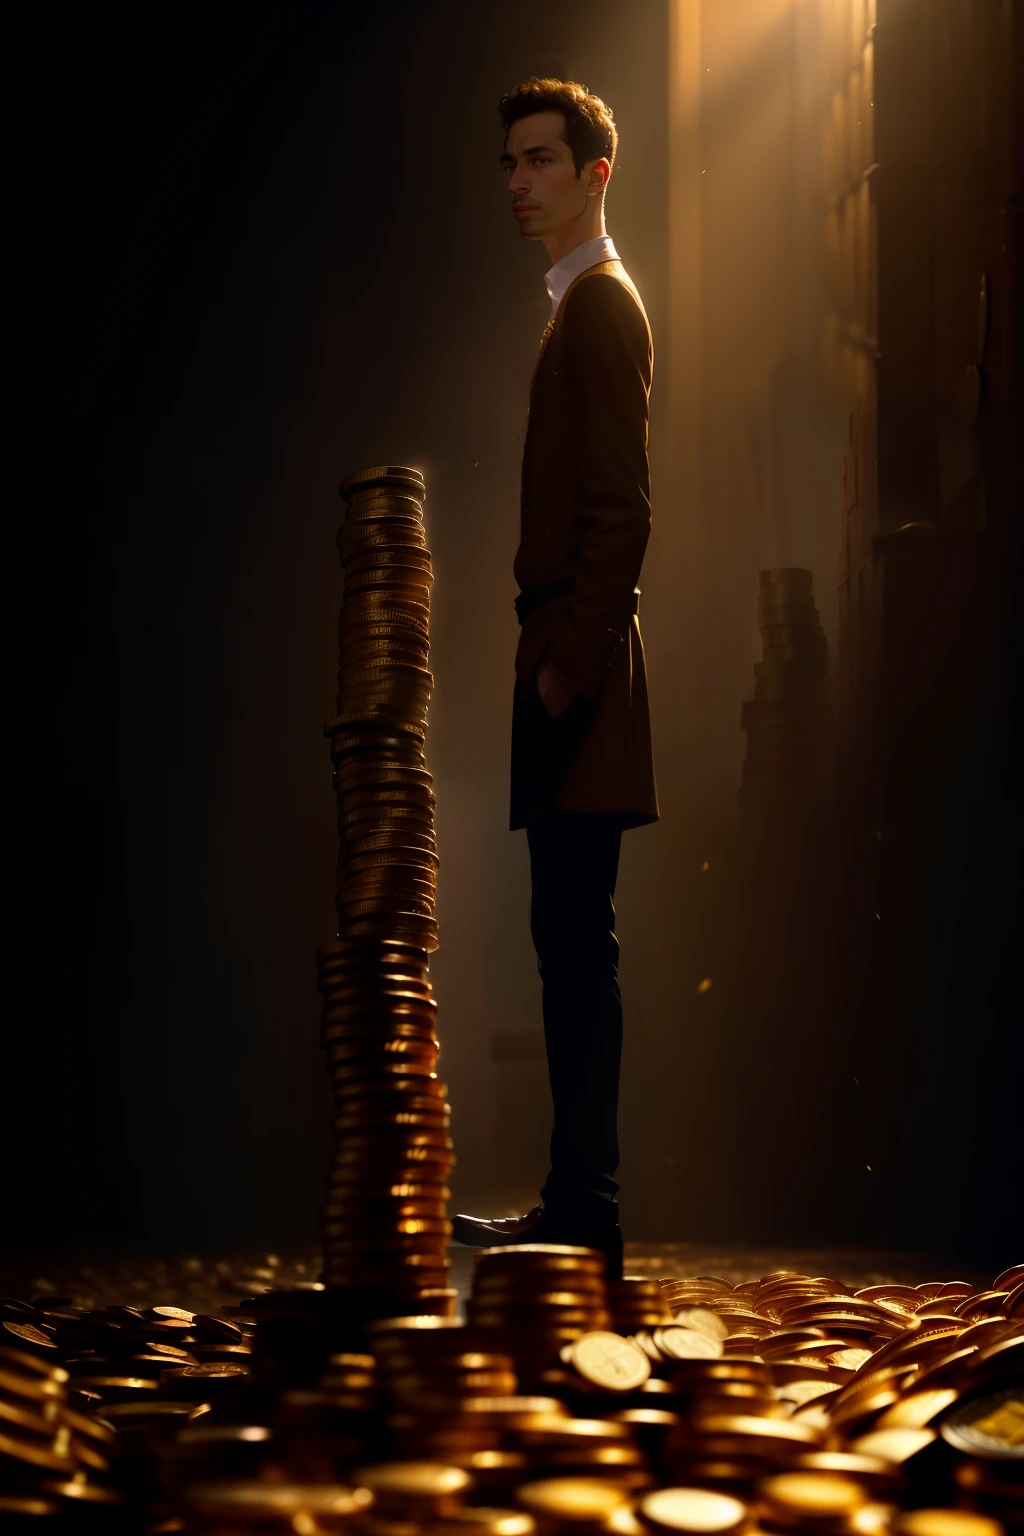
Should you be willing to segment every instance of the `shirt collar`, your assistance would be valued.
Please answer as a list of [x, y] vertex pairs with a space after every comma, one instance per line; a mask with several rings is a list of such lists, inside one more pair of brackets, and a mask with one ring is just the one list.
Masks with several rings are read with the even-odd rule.
[[545, 273], [544, 278], [551, 302], [551, 320], [555, 317], [563, 295], [574, 278], [590, 267], [603, 261], [619, 259], [611, 238], [606, 234], [586, 241], [575, 247]]

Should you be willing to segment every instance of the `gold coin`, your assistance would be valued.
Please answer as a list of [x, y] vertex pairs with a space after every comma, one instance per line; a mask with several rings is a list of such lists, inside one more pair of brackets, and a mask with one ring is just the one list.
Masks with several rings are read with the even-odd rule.
[[598, 1314], [595, 1309], [545, 1308], [535, 1309], [532, 1315], [528, 1307], [493, 1308], [476, 1306], [469, 1302], [469, 1319], [475, 1325], [488, 1328], [525, 1328], [530, 1337], [557, 1329], [571, 1330], [567, 1337], [574, 1341], [583, 1332], [608, 1317], [608, 1314]]
[[652, 1335], [653, 1342], [658, 1351], [668, 1359], [677, 1360], [721, 1357], [723, 1353], [722, 1339], [706, 1332], [673, 1324], [655, 1329]]
[[423, 497], [421, 487], [399, 484], [393, 485], [377, 484], [357, 487], [348, 498], [344, 528], [349, 528], [363, 516], [378, 508], [386, 515], [391, 509], [423, 524]]
[[674, 1319], [681, 1327], [703, 1333], [714, 1339], [723, 1340], [727, 1337], [731, 1330], [720, 1316], [709, 1308], [696, 1306], [684, 1306], [674, 1309]]
[[383, 1504], [399, 1501], [418, 1504], [455, 1498], [462, 1495], [469, 1486], [470, 1478], [464, 1470], [427, 1461], [419, 1462], [405, 1462], [383, 1463], [365, 1468], [353, 1475], [360, 1487], [368, 1489]]
[[603, 1275], [607, 1266], [606, 1256], [598, 1250], [577, 1246], [546, 1244], [518, 1244], [510, 1248], [500, 1246], [481, 1250], [476, 1255], [477, 1269], [490, 1269], [509, 1266], [517, 1273], [519, 1269], [531, 1267], [557, 1269], [578, 1268]]
[[359, 541], [365, 530], [372, 532], [390, 528], [394, 525], [418, 530], [420, 537], [424, 538], [425, 528], [422, 508], [414, 498], [395, 495], [369, 493], [352, 499], [347, 510], [345, 522], [339, 532], [339, 543], [342, 538], [353, 543]]
[[628, 1391], [642, 1385], [650, 1376], [651, 1362], [635, 1342], [610, 1332], [595, 1330], [585, 1334], [571, 1346], [570, 1356], [573, 1367], [583, 1378], [599, 1388], [608, 1391]]
[[999, 1521], [980, 1514], [958, 1509], [941, 1508], [937, 1509], [915, 1509], [898, 1514], [891, 1527], [896, 1536], [1002, 1536], [1003, 1527]]
[[873, 1351], [863, 1348], [843, 1348], [826, 1355], [827, 1362], [841, 1368], [856, 1372], [873, 1357]]
[[880, 1430], [895, 1428], [925, 1428], [941, 1413], [957, 1400], [958, 1392], [953, 1388], [935, 1388], [921, 1391], [911, 1391], [883, 1412], [875, 1422], [875, 1429]]
[[618, 1506], [628, 1503], [628, 1492], [613, 1480], [578, 1478], [557, 1478], [540, 1480], [520, 1486], [516, 1492], [517, 1501], [540, 1520], [568, 1524], [602, 1524]]
[[337, 541], [342, 567], [347, 570], [349, 561], [368, 551], [385, 552], [428, 553], [422, 524], [409, 518], [385, 519], [376, 520], [366, 519], [341, 530]]
[[898, 1427], [873, 1431], [848, 1442], [852, 1453], [878, 1457], [895, 1465], [899, 1466], [937, 1440], [935, 1432], [926, 1428]]
[[[256, 1520], [276, 1516], [290, 1521], [305, 1515], [307, 1525], [312, 1528], [316, 1517], [338, 1518], [353, 1516], [372, 1504], [372, 1497], [363, 1487], [351, 1488], [334, 1484], [267, 1482], [247, 1482], [198, 1483], [186, 1490], [184, 1497], [189, 1508], [202, 1518], [214, 1522], [230, 1522], [233, 1526], [249, 1515]], [[296, 1523], [295, 1530], [305, 1528]]]
[[971, 1456], [1017, 1459], [1024, 1457], [1024, 1389], [1011, 1387], [994, 1394], [968, 1400], [943, 1419], [941, 1426], [942, 1438], [957, 1450]]
[[630, 1505], [622, 1504], [612, 1511], [604, 1523], [604, 1530], [615, 1536], [643, 1536], [645, 1528], [639, 1521]]
[[761, 1482], [759, 1490], [771, 1519], [785, 1523], [802, 1521], [833, 1520], [849, 1515], [867, 1501], [867, 1493], [863, 1486], [850, 1477], [828, 1472], [803, 1471], [780, 1473]]
[[409, 485], [418, 488], [426, 488], [423, 474], [420, 470], [406, 466], [390, 465], [379, 465], [351, 473], [340, 482], [340, 493], [344, 498], [378, 483], [396, 486]]
[[[454, 1509], [441, 1516], [431, 1520], [427, 1529], [429, 1536], [532, 1536], [536, 1528], [534, 1519], [528, 1513], [494, 1508], [468, 1506]], [[485, 1457], [491, 1453], [477, 1453]], [[488, 1464], [481, 1460], [481, 1468]]]
[[[380, 570], [372, 568], [354, 572], [349, 566], [345, 580], [343, 602], [347, 604], [356, 593], [379, 593], [393, 595], [395, 599], [402, 601], [413, 599], [425, 605], [429, 602], [433, 577], [427, 572], [392, 566]], [[792, 643], [785, 635], [776, 637], [778, 643]]]
[[645, 1496], [638, 1507], [639, 1518], [644, 1525], [657, 1531], [699, 1533], [704, 1536], [724, 1536], [728, 1533], [739, 1531], [747, 1521], [747, 1507], [737, 1499], [722, 1493], [700, 1488], [677, 1487], [660, 1489]]

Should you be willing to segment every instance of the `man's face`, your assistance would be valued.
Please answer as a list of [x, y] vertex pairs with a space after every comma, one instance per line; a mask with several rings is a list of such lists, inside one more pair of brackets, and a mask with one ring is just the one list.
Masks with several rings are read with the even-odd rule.
[[[513, 213], [525, 238], [539, 239], [577, 219], [584, 210], [595, 175], [595, 167], [606, 165], [606, 161], [586, 162], [581, 175], [577, 177], [572, 152], [562, 136], [565, 128], [564, 113], [557, 111], [542, 111], [518, 120], [510, 128], [501, 162], [508, 184]], [[599, 169], [596, 174], [598, 192], [604, 180]]]

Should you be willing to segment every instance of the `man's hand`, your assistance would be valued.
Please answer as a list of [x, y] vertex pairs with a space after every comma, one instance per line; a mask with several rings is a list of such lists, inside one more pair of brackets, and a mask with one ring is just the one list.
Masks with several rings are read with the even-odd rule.
[[545, 709], [551, 718], [558, 718], [567, 708], [575, 696], [564, 678], [550, 663], [544, 662], [537, 675], [537, 690]]

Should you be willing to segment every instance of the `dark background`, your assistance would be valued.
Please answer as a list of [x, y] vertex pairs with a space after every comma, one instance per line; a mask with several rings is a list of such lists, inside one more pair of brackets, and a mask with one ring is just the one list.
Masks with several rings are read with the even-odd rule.
[[[530, 366], [547, 311], [544, 249], [519, 245], [498, 166], [500, 94], [534, 70], [564, 70], [574, 8], [521, 10], [514, 31], [492, 6], [395, 4], [101, 10], [21, 22], [18, 281], [12, 295], [21, 340], [13, 449], [24, 484], [12, 520], [20, 547], [12, 567], [15, 669], [26, 689], [13, 738], [21, 772], [13, 819], [11, 1016], [5, 1055], [5, 1134], [19, 1172], [7, 1194], [7, 1231], [33, 1241], [90, 1238], [149, 1244], [286, 1243], [312, 1237], [329, 1145], [329, 1104], [317, 1036], [314, 948], [331, 934], [335, 830], [323, 720], [332, 712], [340, 574], [334, 548], [340, 475], [370, 462], [411, 461], [426, 471], [436, 576], [432, 761], [447, 874], [440, 896], [460, 968], [459, 1148], [469, 1169], [493, 1122], [488, 1037], [501, 1012], [515, 1028], [536, 992], [527, 929], [525, 848], [505, 830], [519, 448]], [[620, 118], [646, 104], [643, 62], [660, 19], [656, 8], [621, 41], [598, 10], [587, 12], [605, 54], [619, 50]], [[632, 238], [637, 279], [653, 289], [661, 275], [656, 201]], [[656, 102], [621, 159], [642, 168], [661, 127]]]
[[[647, 303], [659, 360], [667, 357], [665, 10], [659, 2], [623, 13], [606, 1], [517, 6], [387, 3], [48, 12], [21, 23], [13, 45], [14, 325], [8, 643], [19, 691], [11, 724], [8, 1007], [3, 1054], [4, 1228], [11, 1242], [41, 1248], [90, 1242], [161, 1249], [312, 1242], [329, 1146], [329, 1103], [318, 1045], [313, 952], [331, 932], [335, 826], [322, 720], [332, 713], [340, 575], [334, 549], [340, 476], [375, 461], [409, 462], [424, 469], [435, 572], [431, 765], [437, 779], [442, 949], [434, 966], [458, 1146], [457, 1205], [526, 1199], [541, 1172], [548, 1110], [536, 1071], [511, 1098], [491, 1057], [491, 1034], [536, 1026], [538, 997], [528, 933], [526, 846], [505, 830], [519, 452], [530, 366], [547, 312], [544, 253], [512, 229], [499, 169], [498, 98], [529, 73], [572, 73], [611, 102], [623, 140], [607, 207], [609, 230]], [[820, 1155], [784, 1097], [770, 1103], [761, 1145], [776, 1189], [801, 1162], [818, 1165], [817, 1216], [756, 1198], [763, 1175], [742, 1136], [760, 1085], [741, 1060], [757, 1016], [733, 1026], [726, 1065], [712, 1059], [716, 1025], [694, 995], [713, 957], [728, 969], [729, 902], [714, 882], [733, 856], [740, 703], [757, 653], [752, 594], [765, 543], [726, 532], [715, 569], [735, 594], [702, 631], [679, 597], [696, 578], [673, 568], [671, 526], [693, 511], [658, 499], [658, 467], [673, 434], [657, 369], [651, 413], [656, 525], [643, 587], [664, 823], [627, 838], [620, 891], [626, 997], [633, 1000], [623, 1095], [625, 1209], [633, 1236], [763, 1239], [845, 1234], [849, 1198], [863, 1237], [880, 1236], [849, 1189], [864, 1137]], [[799, 459], [816, 512], [802, 547], [768, 551], [815, 566], [826, 629], [834, 623], [834, 572], [820, 566], [838, 515], [829, 498], [841, 437], [835, 418], [818, 411]], [[983, 1221], [950, 1221], [951, 1246], [1003, 1253], [1011, 1095], [993, 1057], [999, 1140]], [[745, 231], [732, 273], [716, 265], [723, 312], [767, 254], [756, 230]], [[936, 1104], [923, 1161], [956, 1162], [959, 1127]], [[1011, 998], [998, 996], [999, 1030], [1017, 1030]], [[788, 1122], [785, 1156], [773, 1160], [771, 1126]], [[740, 70], [733, 90], [746, 103], [757, 76]], [[846, 1159], [829, 1201], [828, 1159]], [[936, 1238], [909, 1223], [909, 1245]]]

